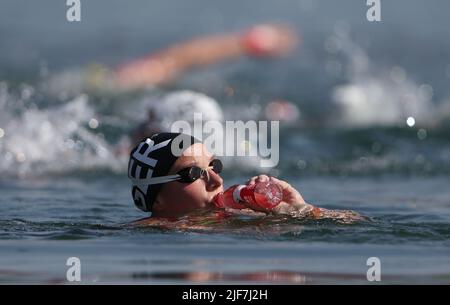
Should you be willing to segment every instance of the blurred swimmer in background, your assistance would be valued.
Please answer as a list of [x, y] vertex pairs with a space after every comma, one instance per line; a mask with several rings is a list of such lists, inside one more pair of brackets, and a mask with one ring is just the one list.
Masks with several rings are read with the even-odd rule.
[[176, 44], [163, 50], [158, 51], [146, 57], [129, 62], [107, 73], [110, 81], [121, 89], [130, 89], [163, 84], [172, 81], [187, 71], [191, 69], [245, 56], [264, 58], [271, 58], [286, 55], [296, 46], [298, 39], [294, 31], [287, 26], [271, 24], [255, 26], [241, 33], [221, 34], [199, 38]]
[[72, 73], [68, 71], [53, 76], [50, 82], [49, 89], [57, 93], [61, 91], [61, 87], [74, 88], [77, 84], [83, 88], [102, 91], [126, 91], [158, 86], [172, 82], [188, 71], [194, 69], [246, 56], [257, 58], [275, 58], [289, 54], [298, 44], [299, 38], [296, 32], [288, 26], [279, 24], [260, 24], [238, 33], [225, 33], [196, 38], [175, 44], [163, 49], [153, 52], [147, 56], [129, 61], [115, 67], [109, 67], [97, 63], [88, 65], [81, 73]]
[[[187, 40], [150, 53], [150, 54], [114, 67], [98, 64], [92, 64], [82, 68], [66, 69], [58, 73], [52, 73], [41, 83], [45, 92], [61, 101], [72, 101], [54, 110], [68, 112], [67, 118], [74, 118], [67, 129], [62, 129], [60, 136], [61, 140], [84, 142], [83, 150], [88, 150], [101, 159], [107, 151], [125, 161], [130, 151], [139, 141], [156, 133], [170, 131], [173, 122], [183, 120], [194, 124], [194, 113], [201, 113], [204, 121], [224, 121], [224, 114], [220, 105], [215, 99], [202, 93], [188, 90], [157, 90], [183, 76], [194, 69], [247, 57], [265, 59], [273, 59], [287, 55], [298, 45], [299, 39], [297, 33], [289, 26], [277, 24], [261, 24], [233, 33], [221, 33]], [[294, 112], [286, 108], [284, 103], [275, 103], [274, 107], [280, 111], [267, 111], [272, 116], [262, 118], [272, 120], [295, 119]], [[111, 126], [118, 127], [120, 135], [111, 142], [96, 134], [104, 121]], [[16, 155], [21, 155], [28, 148], [16, 142], [12, 143], [10, 150]], [[87, 105], [89, 95], [107, 101], [107, 105]], [[49, 155], [48, 146], [43, 145], [36, 160], [47, 160]], [[67, 150], [63, 144], [53, 154], [61, 154], [63, 160], [67, 159]], [[58, 128], [57, 122], [53, 123], [52, 118], [61, 119], [61, 115], [51, 116], [49, 131]], [[34, 139], [33, 135], [25, 134], [21, 143], [28, 143], [25, 139]], [[122, 100], [136, 103], [132, 107], [124, 106]], [[77, 159], [85, 159], [69, 148], [70, 152]], [[251, 120], [260, 119], [259, 114], [252, 114]], [[119, 101], [116, 108], [113, 101]]]
[[[121, 65], [116, 68], [110, 68], [99, 65], [92, 65], [85, 71], [82, 82], [83, 86], [95, 90], [109, 90], [121, 92], [153, 87], [170, 83], [191, 69], [198, 68], [213, 64], [246, 56], [261, 58], [275, 58], [287, 55], [298, 45], [298, 35], [288, 26], [276, 24], [263, 24], [254, 26], [241, 32], [220, 34], [197, 38], [176, 44], [143, 57]], [[143, 138], [162, 131], [170, 131], [170, 124], [175, 121], [182, 120], [193, 123], [193, 113], [202, 113], [205, 121], [212, 120], [223, 121], [223, 115], [220, 105], [212, 98], [200, 93], [184, 90], [183, 91], [171, 92], [157, 99], [149, 98], [147, 102], [147, 117], [131, 133], [129, 138], [122, 140], [117, 153], [127, 154], [131, 148]]]

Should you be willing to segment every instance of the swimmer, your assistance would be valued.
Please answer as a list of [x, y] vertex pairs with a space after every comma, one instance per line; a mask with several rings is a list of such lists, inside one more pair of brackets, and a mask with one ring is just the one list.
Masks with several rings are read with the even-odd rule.
[[[178, 133], [159, 133], [140, 142], [131, 152], [128, 167], [128, 176], [132, 182], [132, 197], [137, 208], [145, 212], [151, 213], [151, 217], [132, 222], [131, 226], [154, 226], [172, 228], [188, 227], [187, 222], [176, 222], [182, 217], [198, 211], [209, 211], [223, 217], [223, 212], [218, 213], [213, 203], [213, 199], [216, 195], [224, 190], [223, 181], [221, 176], [222, 164], [220, 160], [210, 153], [200, 141], [189, 135]], [[353, 212], [345, 211], [333, 211], [317, 207], [305, 202], [301, 194], [295, 188], [285, 181], [264, 175], [259, 175], [247, 180], [247, 185], [271, 180], [279, 185], [283, 190], [283, 201], [271, 212], [275, 214], [285, 214], [297, 217], [306, 217], [317, 219], [332, 217], [344, 217], [352, 221], [364, 220], [361, 216]], [[183, 147], [179, 147], [182, 152], [178, 157], [172, 153], [172, 144], [174, 140], [179, 141], [173, 143], [183, 143]], [[262, 216], [266, 214], [249, 210], [248, 215]], [[233, 213], [233, 209], [226, 212]]]
[[[83, 78], [86, 86], [91, 89], [106, 90], [126, 91], [166, 84], [173, 81], [189, 70], [244, 56], [260, 58], [273, 58], [286, 55], [294, 49], [298, 42], [298, 36], [294, 30], [286, 25], [276, 24], [259, 24], [241, 32], [220, 34], [197, 38], [176, 44], [155, 52], [145, 57], [128, 62], [116, 68], [109, 68], [97, 64], [89, 66]], [[222, 121], [222, 115], [220, 107], [216, 101], [203, 95], [186, 91], [182, 91], [169, 94], [157, 101], [148, 101], [147, 118], [131, 131], [130, 135], [122, 137], [115, 151], [116, 155], [128, 154], [129, 150], [144, 136], [171, 129], [168, 123], [180, 120], [191, 121], [193, 115], [186, 119], [188, 113], [200, 112], [206, 115], [213, 114], [202, 119]], [[185, 112], [184, 116], [171, 115], [177, 108]]]
[[[149, 55], [125, 63], [114, 68], [110, 68], [97, 63], [89, 65], [82, 77], [82, 83], [88, 88], [100, 90], [127, 91], [162, 85], [172, 82], [184, 73], [189, 70], [245, 56], [260, 58], [273, 58], [286, 55], [294, 49], [298, 41], [298, 36], [290, 27], [278, 24], [260, 24], [238, 33], [226, 33], [197, 38], [178, 43], [163, 49], [154, 52]], [[73, 76], [69, 81], [73, 82]]]
[[224, 118], [220, 104], [213, 98], [202, 93], [196, 92], [189, 90], [171, 91], [163, 96], [153, 97], [146, 97], [144, 102], [148, 110], [147, 115], [147, 119], [136, 128], [133, 131], [131, 135], [132, 139], [132, 148], [142, 139], [157, 132], [167, 131], [171, 129], [173, 123], [177, 121], [184, 121], [188, 123], [192, 126], [195, 122], [195, 114], [200, 114], [203, 121], [217, 121], [222, 122]]

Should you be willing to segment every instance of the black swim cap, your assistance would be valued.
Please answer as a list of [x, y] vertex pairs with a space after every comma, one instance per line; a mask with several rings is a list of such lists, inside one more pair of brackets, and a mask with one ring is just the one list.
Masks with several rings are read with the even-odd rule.
[[[133, 181], [132, 192], [132, 197], [136, 206], [143, 211], [148, 212], [152, 211], [153, 204], [163, 184], [149, 184], [147, 181], [152, 178], [166, 176], [175, 162], [183, 151], [195, 143], [202, 143], [192, 136], [180, 133], [159, 133], [143, 140], [131, 151], [128, 167], [128, 177]], [[136, 182], [140, 179], [144, 179], [142, 183]], [[178, 150], [178, 152], [174, 152], [173, 148]], [[175, 138], [176, 142], [172, 143]]]

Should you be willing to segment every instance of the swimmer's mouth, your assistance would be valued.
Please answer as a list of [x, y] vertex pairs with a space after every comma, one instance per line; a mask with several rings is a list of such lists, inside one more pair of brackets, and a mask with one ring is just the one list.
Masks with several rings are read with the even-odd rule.
[[208, 207], [213, 207], [215, 206], [214, 201], [215, 203], [215, 199], [217, 195], [216, 193], [215, 195], [210, 198], [206, 203], [205, 206]]
[[218, 191], [213, 195], [211, 197], [207, 202], [206, 205], [208, 207], [215, 207], [218, 205], [216, 204], [217, 196], [221, 193], [223, 193], [223, 187], [222, 189]]

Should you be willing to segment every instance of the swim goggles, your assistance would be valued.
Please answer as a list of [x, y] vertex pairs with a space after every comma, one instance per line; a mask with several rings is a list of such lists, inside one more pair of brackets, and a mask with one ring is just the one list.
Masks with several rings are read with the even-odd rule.
[[208, 169], [212, 169], [217, 174], [221, 172], [223, 168], [222, 162], [218, 159], [213, 159], [209, 164], [209, 165], [205, 170], [197, 166], [193, 166], [185, 168], [172, 175], [163, 176], [146, 178], [142, 179], [131, 179], [134, 186], [135, 185], [148, 185], [161, 184], [176, 181], [184, 183], [191, 183], [208, 174]]

